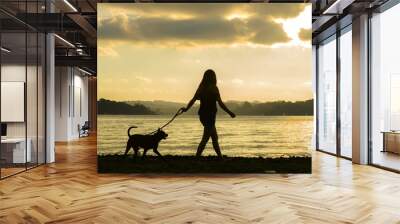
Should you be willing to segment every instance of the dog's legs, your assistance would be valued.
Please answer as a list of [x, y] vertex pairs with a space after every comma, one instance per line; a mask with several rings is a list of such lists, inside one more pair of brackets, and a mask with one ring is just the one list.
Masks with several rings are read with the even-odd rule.
[[131, 147], [131, 140], [128, 140], [125, 153], [124, 152], [125, 157], [128, 153]]
[[153, 150], [154, 152], [155, 153], [160, 157], [163, 159], [165, 159], [163, 157], [158, 150]]
[[133, 147], [134, 153], [134, 157], [137, 157], [138, 155], [139, 147]]
[[146, 156], [146, 152], [147, 154], [148, 149], [144, 149], [142, 157], [144, 159]]
[[158, 155], [158, 156], [164, 160], [165, 160], [163, 156], [162, 156], [158, 150], [158, 146], [156, 146], [153, 148], [153, 152]]

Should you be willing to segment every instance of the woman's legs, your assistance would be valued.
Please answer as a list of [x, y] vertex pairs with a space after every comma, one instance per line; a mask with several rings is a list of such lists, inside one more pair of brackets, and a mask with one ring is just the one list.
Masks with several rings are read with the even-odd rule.
[[202, 152], [203, 152], [206, 145], [210, 137], [211, 133], [211, 129], [207, 127], [204, 127], [204, 129], [202, 139], [200, 143], [199, 144], [196, 154], [197, 157], [201, 156]]
[[218, 157], [222, 158], [222, 156], [220, 148], [218, 141], [218, 136], [217, 131], [215, 126], [211, 126], [213, 127], [204, 127], [204, 130], [202, 139], [200, 143], [199, 144], [196, 154], [196, 156], [201, 156], [202, 152], [203, 152], [206, 145], [210, 137], [212, 138], [212, 141], [213, 147]]
[[211, 135], [213, 147], [218, 157], [222, 158], [222, 156], [218, 140], [218, 136], [217, 131], [215, 126], [213, 126], [213, 128], [211, 130]]

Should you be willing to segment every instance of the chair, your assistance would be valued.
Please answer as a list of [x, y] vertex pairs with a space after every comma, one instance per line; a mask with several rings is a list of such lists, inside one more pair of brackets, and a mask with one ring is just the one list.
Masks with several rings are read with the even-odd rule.
[[90, 125], [89, 121], [85, 121], [84, 125], [81, 128], [79, 124], [78, 125], [79, 138], [84, 137], [90, 136], [89, 135]]

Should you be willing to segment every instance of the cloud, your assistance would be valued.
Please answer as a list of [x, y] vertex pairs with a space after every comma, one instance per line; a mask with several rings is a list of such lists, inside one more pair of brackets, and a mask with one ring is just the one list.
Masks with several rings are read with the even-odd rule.
[[251, 42], [259, 44], [271, 45], [273, 44], [286, 42], [290, 41], [290, 39], [287, 35], [285, 31], [283, 30], [282, 25], [279, 24], [273, 21], [264, 20], [260, 18], [255, 19], [251, 20], [248, 23], [250, 30], [255, 30], [254, 34], [250, 39]]
[[[98, 9], [99, 12], [112, 11], [118, 14], [122, 13], [129, 16], [156, 17], [184, 18], [191, 17], [208, 17], [218, 15], [224, 17], [231, 14], [243, 13], [250, 14], [259, 14], [271, 17], [280, 18], [288, 18], [295, 17], [309, 4], [303, 4], [295, 3], [297, 4], [277, 3], [272, 4], [258, 3], [241, 3], [235, 4], [219, 3], [201, 3], [197, 4], [193, 3], [187, 4], [183, 3], [153, 4], [149, 3], [143, 4], [120, 4], [114, 3], [112, 4], [99, 4]], [[100, 13], [100, 17], [104, 14]]]
[[[291, 4], [287, 3], [272, 3], [270, 4], [260, 3], [258, 4], [246, 4], [250, 11], [253, 11], [261, 15], [264, 15], [268, 17], [281, 18], [285, 19], [290, 18], [292, 18], [298, 16], [309, 4], [303, 4], [295, 3]], [[252, 6], [255, 5], [254, 7]]]
[[153, 81], [151, 79], [141, 76], [135, 76], [136, 79], [143, 82], [147, 83], [151, 83]]
[[118, 52], [113, 49], [114, 48], [106, 45], [102, 45], [98, 47], [98, 51], [100, 56], [107, 57], [107, 56], [111, 57], [115, 57], [119, 56]]
[[120, 16], [103, 21], [99, 29], [99, 38], [102, 39], [147, 43], [152, 45], [158, 43], [177, 44], [181, 46], [191, 46], [201, 44], [206, 44], [213, 45], [217, 44], [250, 43], [270, 45], [275, 43], [286, 42], [290, 40], [283, 29], [281, 25], [273, 21], [259, 18], [252, 19], [248, 21], [243, 21], [239, 19], [227, 20], [220, 18], [193, 19], [177, 20], [165, 18], [127, 18]]
[[179, 82], [177, 79], [173, 78], [165, 78], [164, 81], [169, 84], [175, 84]]
[[244, 81], [241, 79], [236, 78], [232, 80], [232, 83], [236, 85], [240, 85], [244, 84]]
[[311, 29], [302, 29], [298, 32], [300, 33], [298, 34], [300, 39], [304, 41], [310, 41], [311, 39]]
[[[201, 45], [216, 45], [251, 44], [272, 45], [278, 43], [283, 43], [291, 41], [281, 24], [277, 23], [275, 18], [291, 18], [297, 16], [304, 8], [306, 4], [193, 4], [171, 4], [159, 5], [149, 4], [129, 5], [123, 4], [124, 9], [120, 8], [125, 12], [116, 16], [102, 17], [103, 11], [110, 10], [115, 6], [107, 4], [99, 8], [99, 23], [98, 31], [100, 40], [128, 41], [136, 45], [141, 44], [153, 45], [158, 44], [165, 46], [171, 45], [187, 47]], [[119, 3], [117, 7], [121, 7]]]
[[269, 83], [262, 81], [256, 81], [255, 84], [257, 86], [264, 87], [269, 85]]

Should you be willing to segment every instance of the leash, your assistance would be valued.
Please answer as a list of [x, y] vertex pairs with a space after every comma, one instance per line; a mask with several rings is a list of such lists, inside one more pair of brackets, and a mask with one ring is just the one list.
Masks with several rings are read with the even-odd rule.
[[178, 116], [183, 113], [183, 109], [181, 107], [175, 114], [168, 122], [156, 130], [147, 134], [148, 135], [150, 135], [155, 133], [159, 130], [158, 129], [162, 129], [169, 125], [173, 120], [174, 122], [174, 119]]

